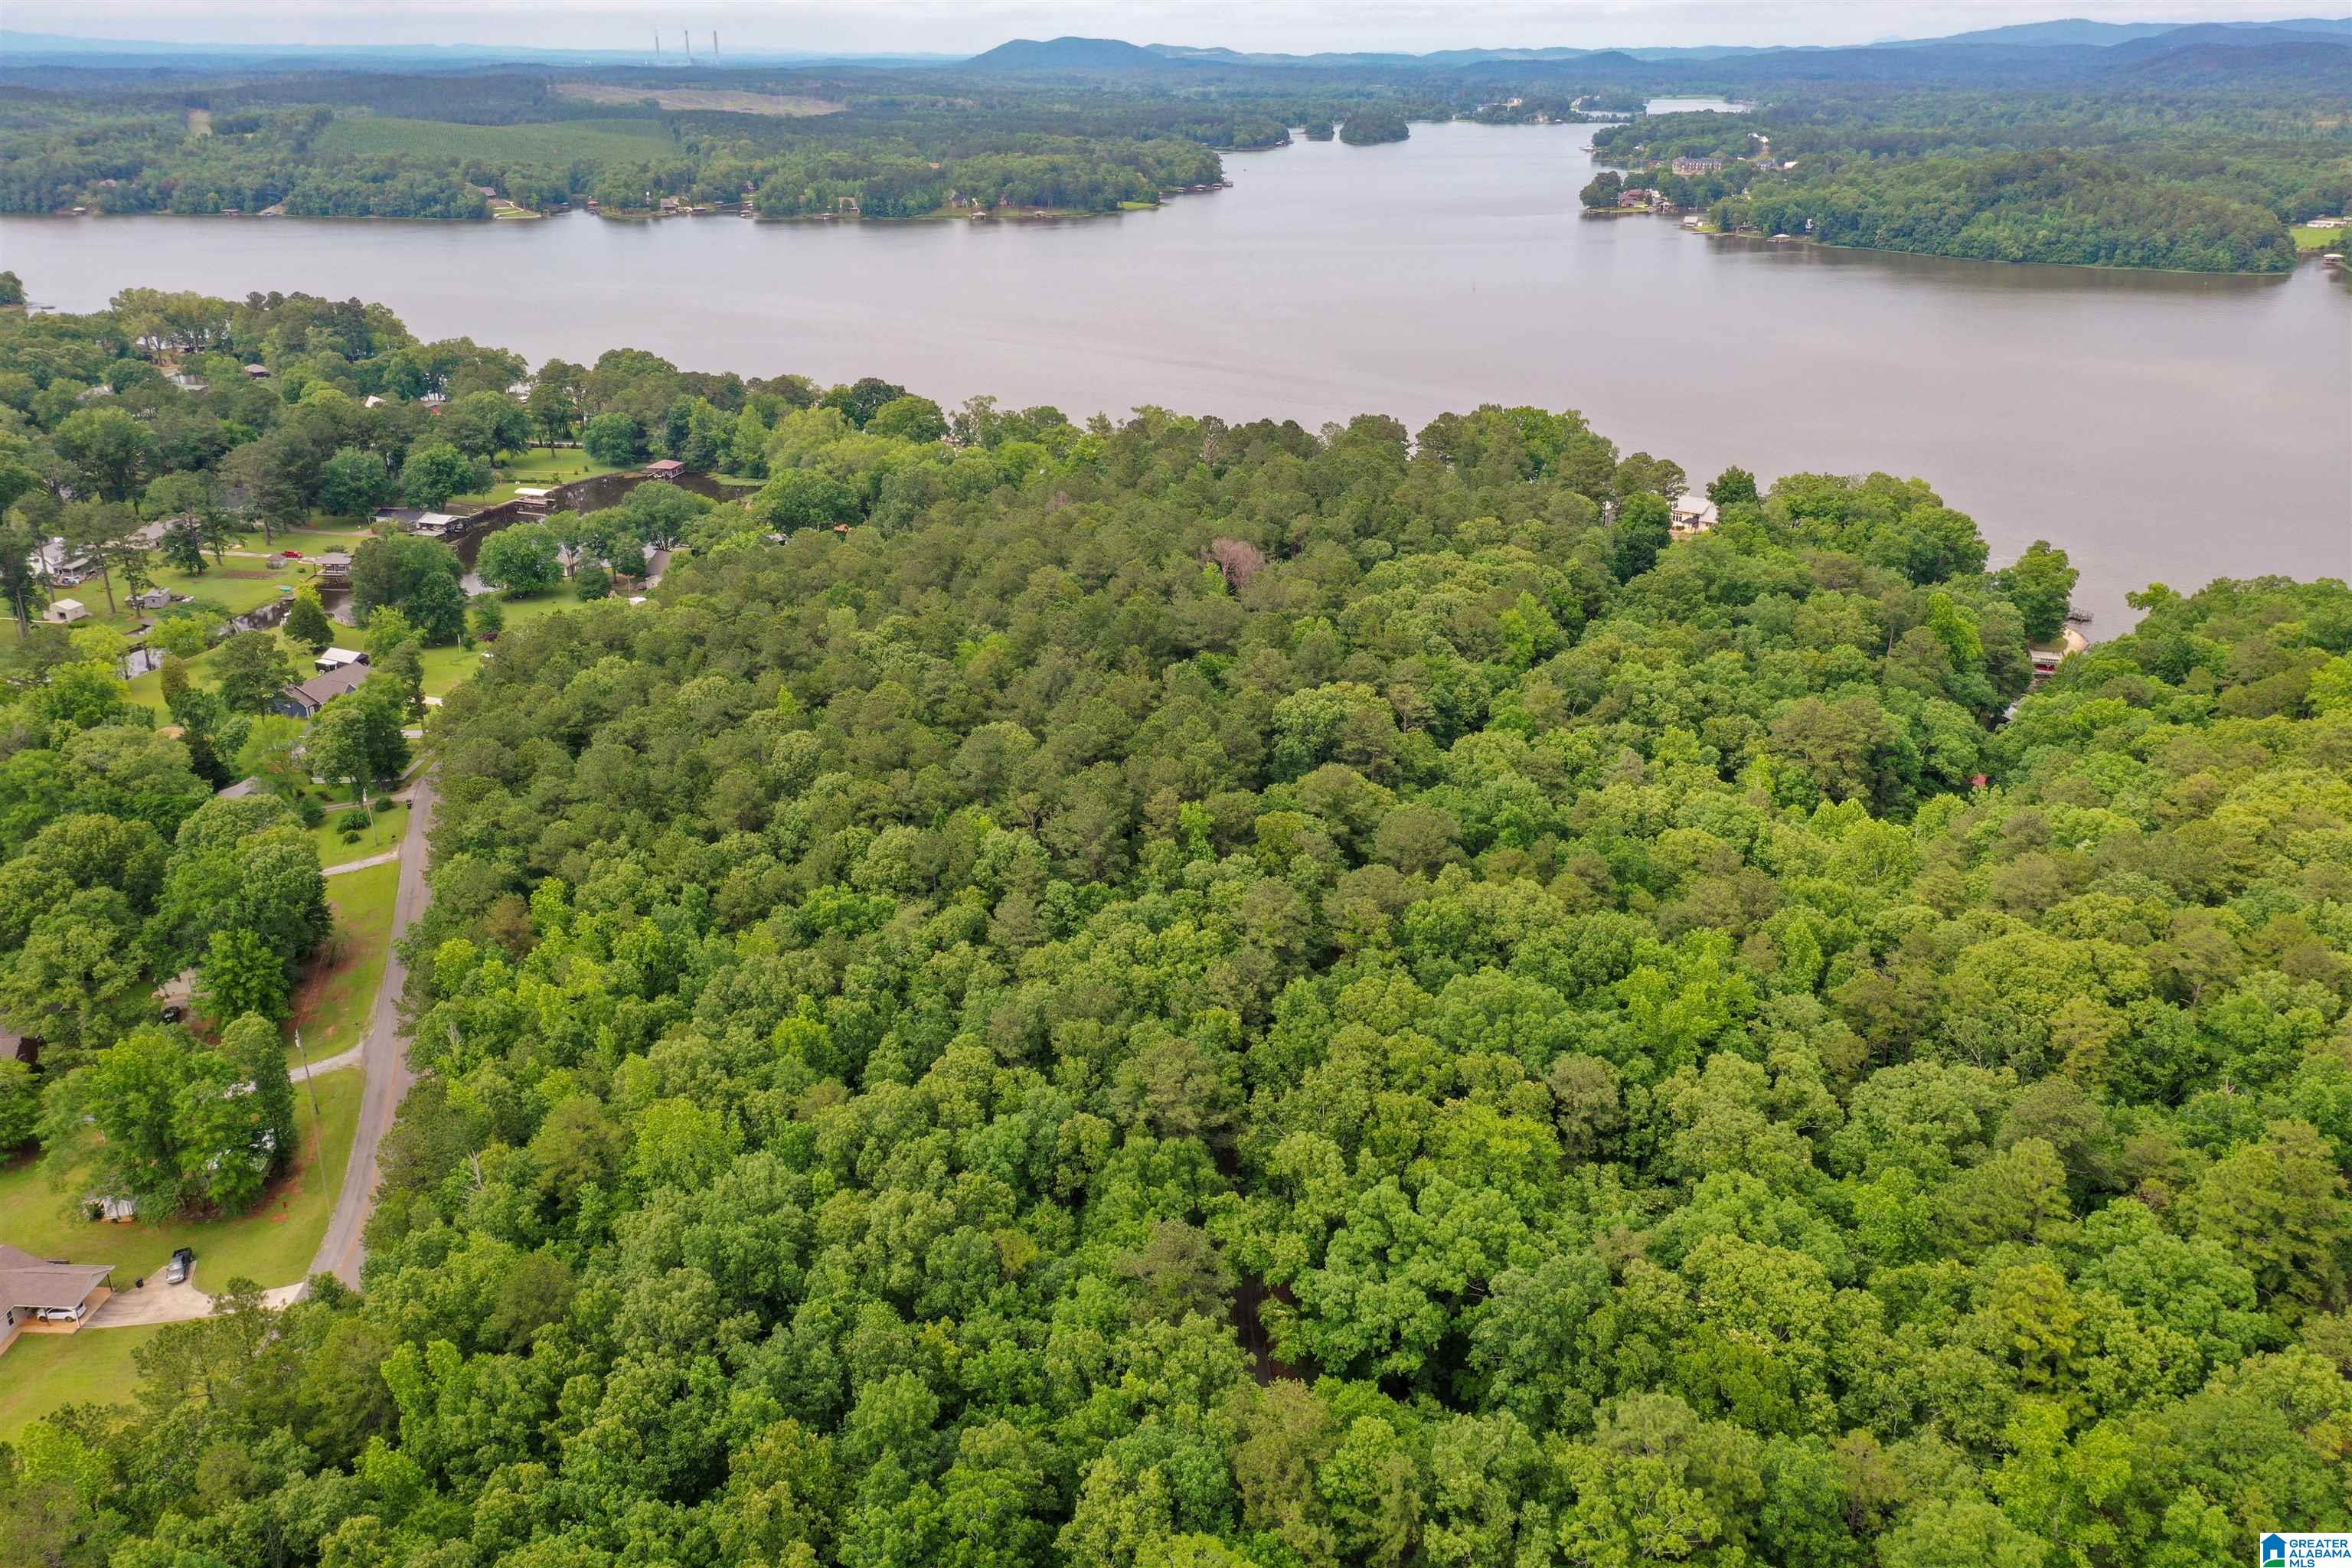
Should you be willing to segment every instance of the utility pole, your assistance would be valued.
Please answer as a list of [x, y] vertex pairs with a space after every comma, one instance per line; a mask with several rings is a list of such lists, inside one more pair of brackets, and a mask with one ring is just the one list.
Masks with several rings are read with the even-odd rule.
[[300, 1029], [298, 1026], [297, 1032], [298, 1055], [301, 1058], [305, 1083], [313, 1105], [314, 1114], [314, 1124], [322, 1126], [323, 1119], [315, 1085], [315, 1079], [310, 1072], [309, 1061]]

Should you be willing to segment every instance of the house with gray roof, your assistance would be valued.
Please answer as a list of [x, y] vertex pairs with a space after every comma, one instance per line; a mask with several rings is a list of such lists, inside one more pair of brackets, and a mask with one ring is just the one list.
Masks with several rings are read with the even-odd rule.
[[0, 1311], [5, 1311], [5, 1321], [0, 1321], [0, 1350], [5, 1350], [26, 1327], [68, 1331], [79, 1328], [110, 1294], [111, 1265], [80, 1265], [43, 1259], [15, 1246], [0, 1243]]

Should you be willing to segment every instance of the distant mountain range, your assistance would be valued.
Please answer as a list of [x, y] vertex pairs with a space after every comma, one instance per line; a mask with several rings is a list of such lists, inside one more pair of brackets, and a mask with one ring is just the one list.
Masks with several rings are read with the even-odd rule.
[[[1643, 64], [1798, 65], [1804, 73], [1847, 74], [1873, 58], [1895, 75], [1914, 73], [1884, 58], [1888, 51], [1984, 58], [2039, 50], [2052, 59], [2091, 54], [2116, 65], [2184, 50], [2352, 45], [2352, 17], [2196, 23], [2118, 23], [2069, 19], [2001, 26], [1923, 39], [1893, 39], [1862, 47], [1673, 47], [1601, 49], [1569, 47], [1451, 49], [1422, 54], [1370, 51], [1292, 55], [1080, 37], [1012, 40], [970, 58], [936, 53], [825, 54], [744, 47], [725, 53], [726, 65], [949, 66], [986, 72], [1091, 75], [1162, 73], [1189, 67], [1318, 69], [1471, 70], [1510, 65], [1570, 66], [1606, 74]], [[572, 49], [454, 44], [445, 46], [199, 43], [98, 39], [0, 28], [0, 67], [33, 60], [60, 64], [80, 59], [112, 68], [187, 59], [355, 66], [476, 68], [496, 63], [599, 66], [688, 63], [682, 51]]]
[[2108, 47], [2200, 29], [2229, 29], [2245, 32], [2277, 30], [2296, 33], [2330, 33], [2352, 36], [2352, 18], [2186, 24], [2175, 22], [2110, 23], [2077, 18], [2015, 25], [1918, 40], [1888, 40], [1888, 47], [1918, 47], [1936, 44], [1985, 44], [2034, 47], [2063, 46]]
[[2309, 18], [2265, 23], [2115, 23], [2067, 20], [1985, 29], [1928, 39], [1894, 40], [1864, 48], [1714, 47], [1670, 48], [1591, 49], [1569, 47], [1447, 50], [1423, 54], [1362, 52], [1293, 55], [1242, 52], [1228, 48], [1161, 44], [1139, 45], [1113, 39], [1074, 37], [1012, 40], [963, 62], [964, 68], [1011, 73], [1141, 73], [1190, 65], [1296, 68], [1456, 69], [1509, 64], [1576, 64], [1584, 68], [1623, 64], [1754, 60], [1759, 57], [1853, 56], [1886, 49], [1994, 54], [2027, 49], [2100, 54], [2117, 63], [2185, 47], [2250, 47], [2294, 45], [2352, 46], [2352, 18]]

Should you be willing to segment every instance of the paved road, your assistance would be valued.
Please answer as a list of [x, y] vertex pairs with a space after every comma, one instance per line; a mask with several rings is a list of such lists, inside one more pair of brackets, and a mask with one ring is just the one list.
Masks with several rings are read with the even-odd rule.
[[[373, 1206], [380, 1143], [413, 1079], [398, 1029], [397, 1005], [407, 973], [396, 945], [430, 900], [424, 874], [427, 855], [425, 840], [436, 803], [430, 773], [418, 779], [410, 791], [411, 813], [403, 848], [362, 864], [405, 857], [395, 900], [393, 943], [363, 1043], [291, 1072], [296, 1082], [362, 1063], [367, 1073], [361, 1118], [343, 1183], [325, 1236], [301, 1282], [270, 1289], [263, 1293], [266, 1304], [280, 1308], [302, 1298], [310, 1276], [330, 1271], [355, 1288], [363, 1254], [362, 1231]], [[192, 1281], [167, 1287], [157, 1275], [142, 1289], [118, 1289], [86, 1325], [94, 1330], [192, 1321], [212, 1315], [215, 1299]]]
[[379, 1146], [414, 1079], [399, 1031], [397, 1003], [404, 988], [406, 969], [397, 948], [428, 902], [426, 838], [436, 801], [430, 772], [409, 790], [411, 806], [395, 900], [392, 942], [367, 1034], [361, 1048], [367, 1079], [356, 1135], [341, 1189], [324, 1237], [306, 1274], [333, 1273], [347, 1285], [357, 1287], [363, 1253], [362, 1231], [373, 1208], [379, 1174]]

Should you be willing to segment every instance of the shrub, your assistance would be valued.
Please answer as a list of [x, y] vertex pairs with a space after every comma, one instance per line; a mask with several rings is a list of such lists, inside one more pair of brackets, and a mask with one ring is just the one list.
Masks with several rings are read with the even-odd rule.
[[355, 808], [343, 813], [337, 818], [336, 827], [344, 833], [353, 835], [364, 830], [371, 823], [370, 812], [363, 808]]

